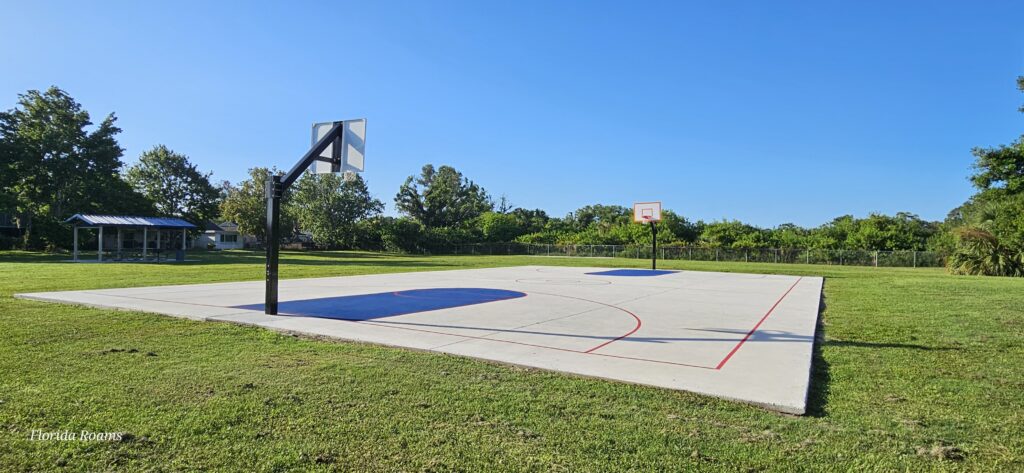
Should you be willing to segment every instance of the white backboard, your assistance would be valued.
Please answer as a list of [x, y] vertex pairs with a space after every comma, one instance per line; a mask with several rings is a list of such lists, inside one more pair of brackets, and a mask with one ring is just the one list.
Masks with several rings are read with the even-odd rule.
[[[341, 167], [340, 172], [363, 172], [365, 156], [366, 119], [342, 120], [344, 128], [342, 136], [341, 159]], [[312, 132], [312, 144], [317, 143], [322, 137], [326, 135], [337, 122], [313, 123]], [[332, 173], [332, 167], [330, 162], [316, 161], [313, 166], [313, 173]], [[330, 159], [333, 152], [333, 143], [321, 153], [321, 157]]]
[[633, 210], [633, 218], [634, 222], [646, 223], [652, 221], [656, 222], [661, 220], [661, 202], [640, 202], [634, 203]]

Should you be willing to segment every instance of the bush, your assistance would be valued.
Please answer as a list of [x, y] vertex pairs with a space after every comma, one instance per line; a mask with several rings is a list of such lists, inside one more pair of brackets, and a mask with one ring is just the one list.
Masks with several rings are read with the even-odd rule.
[[478, 218], [475, 227], [479, 228], [484, 241], [489, 242], [510, 242], [515, 240], [518, 236], [522, 234], [523, 228], [520, 223], [514, 215], [494, 212], [486, 212]]
[[1003, 245], [997, 237], [991, 233], [977, 228], [964, 227], [956, 230], [957, 240], [957, 246], [950, 258], [948, 270], [954, 274], [1001, 276], [1024, 276], [1024, 251]]
[[520, 243], [537, 244], [556, 244], [561, 239], [565, 237], [565, 232], [550, 231], [546, 230], [539, 232], [522, 235], [516, 238], [515, 241]]
[[422, 252], [421, 243], [424, 231], [424, 227], [418, 222], [409, 218], [389, 218], [383, 220], [381, 226], [381, 241], [384, 250], [389, 252], [408, 253], [417, 253]]
[[439, 228], [426, 228], [420, 241], [420, 247], [424, 252], [435, 253], [444, 253], [450, 251], [454, 246], [468, 242], [480, 241], [480, 237], [471, 230], [457, 227], [441, 227]]
[[368, 251], [381, 251], [385, 250], [385, 246], [383, 238], [384, 230], [387, 220], [382, 217], [373, 217], [375, 218], [363, 219], [357, 222], [354, 228], [353, 248]]

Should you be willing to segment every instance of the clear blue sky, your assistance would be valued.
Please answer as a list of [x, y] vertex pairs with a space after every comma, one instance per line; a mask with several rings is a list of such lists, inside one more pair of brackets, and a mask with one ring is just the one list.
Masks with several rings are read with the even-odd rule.
[[372, 192], [393, 210], [393, 197], [402, 181], [425, 163], [451, 164], [496, 196], [506, 194], [514, 204], [559, 216], [589, 203], [629, 205], [634, 201], [655, 199], [693, 219], [735, 218], [767, 227], [787, 222], [815, 226], [841, 214], [908, 211], [937, 220], [969, 197], [970, 147], [1010, 142], [1024, 131], [1024, 116], [1016, 111], [1024, 97], [1015, 91], [1014, 77], [1024, 73], [1024, 2], [593, 2], [138, 2], [32, 2], [4, 0], [0, 17], [0, 109], [13, 107], [18, 93], [57, 84], [83, 104], [97, 120], [111, 111], [118, 115], [128, 164], [154, 144], [167, 144], [219, 178], [238, 182], [252, 166], [290, 167], [308, 146], [311, 122], [368, 117], [367, 178]]

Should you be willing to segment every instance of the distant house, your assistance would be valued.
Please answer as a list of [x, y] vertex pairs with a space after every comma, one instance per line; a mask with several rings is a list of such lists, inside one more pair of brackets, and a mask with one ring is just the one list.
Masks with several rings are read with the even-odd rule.
[[241, 235], [238, 230], [238, 225], [233, 222], [226, 222], [216, 223], [208, 221], [202, 234], [195, 239], [193, 246], [197, 248], [232, 249], [237, 249], [244, 248], [247, 243], [254, 243], [256, 238], [249, 236]]

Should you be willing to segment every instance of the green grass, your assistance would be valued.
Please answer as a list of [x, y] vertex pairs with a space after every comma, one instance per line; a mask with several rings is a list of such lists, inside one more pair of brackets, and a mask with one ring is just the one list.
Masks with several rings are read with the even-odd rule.
[[[0, 469], [11, 471], [65, 469], [70, 471], [293, 470], [474, 471], [490, 470], [581, 471], [635, 470], [639, 471], [962, 470], [1015, 471], [1024, 467], [1024, 279], [951, 276], [939, 270], [665, 261], [662, 267], [825, 276], [825, 340], [816, 354], [810, 416], [790, 417], [751, 406], [686, 393], [513, 367], [452, 356], [361, 344], [304, 339], [256, 328], [12, 299], [11, 294], [21, 292], [262, 279], [262, 254], [241, 252], [202, 255], [198, 263], [166, 265], [60, 263], [64, 256], [0, 252]], [[281, 261], [283, 278], [533, 264], [638, 267], [646, 263], [636, 260], [511, 257], [403, 257], [353, 253], [286, 253]], [[127, 433], [121, 442], [29, 441], [31, 429]]]

